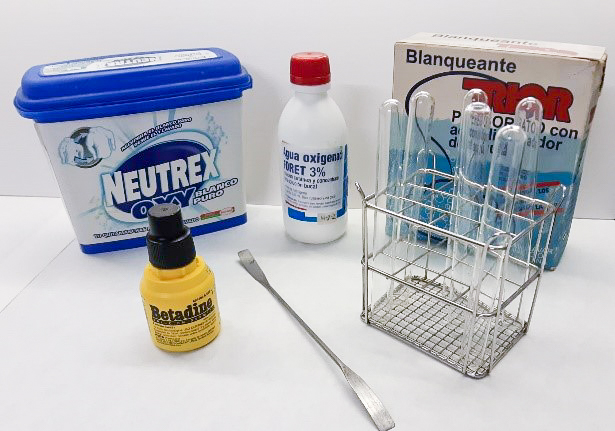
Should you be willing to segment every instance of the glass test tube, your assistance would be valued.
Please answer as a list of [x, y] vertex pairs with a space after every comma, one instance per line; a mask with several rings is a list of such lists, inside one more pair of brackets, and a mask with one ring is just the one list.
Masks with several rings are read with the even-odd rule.
[[386, 200], [385, 189], [397, 187], [400, 182], [399, 178], [401, 173], [402, 165], [402, 160], [400, 146], [394, 144], [401, 139], [402, 131], [402, 115], [403, 110], [399, 101], [395, 99], [389, 99], [382, 104], [379, 110], [378, 145], [376, 164], [376, 205], [386, 206], [385, 198]]
[[[463, 123], [465, 116], [470, 114], [465, 114], [466, 109], [471, 103], [480, 102], [486, 105], [489, 102], [486, 94], [482, 89], [470, 89], [463, 98], [462, 107], [462, 116], [458, 143], [457, 160], [455, 167], [453, 185], [453, 193], [450, 211], [451, 214], [457, 214], [457, 197], [460, 192], [461, 181], [460, 180], [460, 154], [463, 148], [465, 148], [463, 135], [464, 131]], [[459, 247], [454, 240], [449, 240], [447, 244], [447, 267], [451, 267], [450, 274], [454, 277], [454, 269], [457, 263], [453, 260], [454, 248]], [[448, 284], [448, 296], [450, 300], [454, 300], [457, 295], [455, 283], [452, 278]], [[450, 224], [449, 229], [453, 232], [458, 233], [460, 229], [457, 223], [458, 219], [454, 216], [449, 219]]]
[[537, 165], [537, 157], [542, 124], [543, 112], [543, 108], [541, 102], [537, 99], [533, 97], [528, 97], [521, 100], [517, 106], [515, 112], [515, 124], [522, 128], [525, 132], [527, 136], [527, 143], [523, 156], [520, 173], [519, 184], [519, 194], [530, 198], [531, 199], [535, 198]]
[[481, 89], [476, 88], [468, 91], [463, 99], [463, 111], [470, 103], [477, 102], [481, 102], [487, 104], [488, 100], [487, 94]]
[[511, 232], [511, 224], [513, 216], [513, 209], [519, 189], [519, 185], [521, 170], [521, 164], [526, 147], [527, 135], [519, 125], [508, 125], [501, 128], [496, 135], [494, 142], [492, 155], [481, 224], [481, 240], [485, 241], [491, 236], [500, 232]]
[[[379, 110], [378, 146], [376, 158], [376, 179], [375, 190], [376, 194], [375, 201], [376, 205], [397, 211], [400, 203], [392, 197], [399, 195], [400, 179], [403, 159], [402, 154], [402, 124], [404, 115], [401, 103], [395, 99], [389, 99], [382, 104]], [[376, 222], [379, 213], [374, 212], [374, 250], [378, 249], [377, 241], [383, 240], [395, 230], [396, 219], [387, 216], [385, 231], [381, 238], [376, 231], [380, 226]]]
[[[461, 137], [458, 148], [458, 159], [455, 177], [454, 192], [454, 211], [451, 217], [451, 230], [455, 233], [473, 239], [478, 239], [481, 213], [484, 200], [484, 185], [487, 180], [487, 163], [489, 151], [489, 136], [491, 121], [491, 109], [485, 102], [472, 102], [467, 105], [462, 114]], [[475, 254], [474, 246], [469, 246], [460, 241], [453, 241], [452, 252], [449, 251], [451, 258], [451, 269], [452, 281], [449, 290], [449, 298], [453, 300], [468, 291], [471, 285]]]
[[[400, 193], [401, 175], [403, 159], [403, 126], [405, 114], [401, 103], [395, 99], [389, 99], [382, 104], [379, 110], [378, 146], [376, 158], [376, 165], [375, 204], [380, 207], [384, 207], [395, 212], [400, 210], [400, 201], [396, 198]], [[397, 231], [399, 222], [396, 218], [374, 211], [373, 230], [373, 249], [375, 262], [389, 267], [389, 271], [393, 274], [396, 264], [394, 255], [395, 243], [393, 237]]]
[[463, 216], [457, 220], [460, 228], [457, 233], [473, 238], [477, 238], [479, 216], [483, 199], [483, 187], [487, 180], [487, 166], [489, 150], [488, 146], [491, 117], [491, 110], [488, 105], [482, 102], [472, 102], [465, 108], [462, 119], [462, 136], [463, 140], [459, 148], [457, 202], [457, 215]]
[[[423, 189], [427, 176], [422, 170], [428, 168], [428, 150], [431, 133], [435, 104], [433, 97], [428, 92], [422, 91], [412, 97], [410, 104], [404, 154], [403, 173], [403, 182], [405, 187], [404, 196], [416, 201], [420, 201], [423, 194]], [[405, 210], [404, 214], [418, 219], [420, 215], [420, 205], [408, 205]]]
[[[432, 187], [431, 181], [433, 178], [424, 171], [429, 168], [430, 153], [429, 148], [435, 105], [434, 98], [427, 92], [423, 91], [416, 94], [411, 100], [411, 111], [408, 118], [413, 122], [412, 127], [408, 126], [408, 133], [406, 143], [406, 152], [409, 156], [406, 160], [405, 172], [407, 177], [406, 183], [411, 189], [409, 195], [410, 200], [409, 207], [403, 214], [411, 218], [431, 222], [434, 209], [421, 207], [418, 203], [425, 203], [434, 206], [434, 195], [427, 189]], [[408, 231], [407, 249], [408, 253], [406, 257], [408, 262], [413, 262], [417, 255], [419, 230], [410, 224]], [[427, 234], [427, 248], [430, 249], [431, 235]], [[425, 264], [424, 277], [427, 277], [426, 271], [429, 264]], [[405, 273], [405, 275], [417, 275]]]
[[[435, 101], [428, 92], [422, 91], [415, 94], [410, 100], [409, 109], [399, 187], [397, 197], [402, 206], [396, 210], [404, 215], [414, 219], [419, 219], [422, 213], [420, 203], [423, 199], [425, 182], [428, 176], [421, 170], [428, 168], [428, 144], [431, 138], [431, 127], [433, 120]], [[405, 265], [402, 279], [412, 275], [408, 268], [414, 258], [417, 241], [417, 229], [411, 224], [398, 222], [395, 227], [393, 239], [395, 243], [394, 254]], [[391, 281], [388, 294], [387, 305], [391, 305], [393, 301], [395, 282]]]
[[[514, 207], [519, 189], [519, 183], [522, 161], [527, 141], [527, 135], [519, 125], [508, 125], [501, 128], [495, 136], [487, 185], [480, 226], [479, 238], [482, 242], [500, 245], [500, 240], [490, 241], [491, 236], [504, 232], [510, 234], [514, 211]], [[469, 306], [474, 312], [467, 318], [464, 333], [473, 335], [480, 297], [482, 292], [490, 303], [489, 310], [494, 311], [496, 301], [501, 301], [504, 287], [503, 282], [495, 286], [491, 286], [489, 291], [481, 292], [481, 285], [487, 269], [499, 280], [505, 268], [506, 260], [504, 255], [506, 251], [499, 251], [502, 255], [494, 261], [492, 268], [485, 269], [486, 261], [480, 261], [480, 256], [476, 256], [468, 299]], [[484, 357], [489, 334], [496, 318], [492, 317], [487, 323], [487, 328], [484, 332], [483, 339], [478, 341], [478, 345], [482, 345], [482, 351], [479, 357]], [[467, 352], [473, 340], [466, 338], [465, 343]]]
[[[534, 219], [534, 213], [536, 209], [532, 200], [536, 198], [537, 167], [539, 140], [542, 124], [543, 110], [541, 102], [537, 98], [529, 97], [520, 101], [516, 108], [515, 115], [515, 124], [522, 128], [527, 136], [527, 140], [521, 163], [517, 197], [514, 207], [514, 213], [511, 228], [511, 233], [519, 233], [529, 226]], [[519, 239], [513, 246], [511, 250], [511, 255], [524, 261], [529, 260], [532, 246], [532, 236], [535, 232], [530, 232], [530, 234]]]
[[[511, 228], [512, 233], [518, 234], [531, 225], [536, 218], [535, 211], [535, 204], [537, 184], [537, 168], [539, 141], [542, 127], [543, 109], [541, 102], [537, 99], [532, 97], [528, 97], [521, 100], [516, 107], [515, 116], [515, 124], [521, 127], [526, 132], [527, 140], [521, 163], [517, 200], [514, 205], [514, 213]], [[541, 231], [533, 229], [517, 240], [511, 247], [510, 255], [526, 263], [524, 279], [528, 279], [530, 275], [530, 262], [535, 259], [540, 247]], [[521, 314], [523, 305], [524, 291], [520, 294], [517, 312], [517, 319]]]

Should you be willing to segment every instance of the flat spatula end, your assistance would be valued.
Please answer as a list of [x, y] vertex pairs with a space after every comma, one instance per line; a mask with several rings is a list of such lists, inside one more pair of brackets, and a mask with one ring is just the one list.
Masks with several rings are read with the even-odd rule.
[[386, 431], [395, 427], [395, 422], [378, 397], [362, 378], [354, 372], [349, 367], [343, 366], [342, 370], [346, 379], [371, 417], [379, 431]]

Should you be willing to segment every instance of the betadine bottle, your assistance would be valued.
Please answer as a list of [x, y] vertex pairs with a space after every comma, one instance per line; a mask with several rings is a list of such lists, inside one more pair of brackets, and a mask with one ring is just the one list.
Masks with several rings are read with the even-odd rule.
[[330, 68], [328, 55], [316, 52], [303, 52], [292, 55], [290, 65], [290, 79], [295, 93], [284, 108], [280, 118], [278, 130], [281, 158], [281, 187], [284, 223], [287, 232], [292, 238], [305, 243], [325, 243], [337, 239], [345, 232], [347, 221], [347, 130], [345, 121], [339, 107], [328, 94], [330, 86]]
[[201, 257], [196, 255], [194, 244], [190, 231], [183, 223], [180, 206], [173, 204], [158, 204], [148, 210], [149, 231], [146, 237], [149, 259], [142, 280], [140, 290], [152, 340], [157, 347], [170, 351], [189, 351], [206, 345], [216, 337], [220, 330], [220, 320], [213, 273]]

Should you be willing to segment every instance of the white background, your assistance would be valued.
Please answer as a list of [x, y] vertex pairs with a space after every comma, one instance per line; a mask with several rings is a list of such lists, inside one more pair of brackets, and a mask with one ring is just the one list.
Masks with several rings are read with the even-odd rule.
[[[395, 41], [421, 31], [429, 31], [554, 41], [606, 46], [608, 51], [615, 46], [615, 4], [610, 1], [517, 0], [513, 2], [444, 0], [419, 2], [410, 0], [371, 2], [316, 0], [297, 2], [266, 0], [251, 2], [179, 0], [33, 1], [3, 0], [0, 21], [0, 50], [3, 59], [0, 86], [0, 115], [3, 132], [0, 139], [0, 195], [58, 196], [59, 192], [50, 167], [30, 121], [19, 117], [11, 103], [23, 72], [32, 65], [90, 56], [153, 50], [218, 46], [236, 54], [254, 78], [254, 88], [245, 93], [244, 120], [248, 202], [258, 204], [279, 204], [275, 133], [279, 115], [290, 94], [287, 63], [292, 52], [321, 49], [331, 57], [333, 80], [332, 94], [344, 112], [350, 133], [350, 181], [358, 180], [370, 190], [373, 176], [378, 105], [391, 95], [393, 47]], [[615, 109], [615, 76], [608, 68], [589, 143], [576, 217], [615, 218], [615, 192], [605, 187], [615, 183], [615, 156], [612, 149], [611, 118]], [[351, 205], [357, 206], [357, 193], [351, 188]]]

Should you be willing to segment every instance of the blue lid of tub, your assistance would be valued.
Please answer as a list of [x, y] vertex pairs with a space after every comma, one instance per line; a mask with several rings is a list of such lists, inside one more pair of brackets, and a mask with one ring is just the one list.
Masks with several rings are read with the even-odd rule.
[[39, 122], [54, 122], [121, 115], [177, 108], [239, 98], [244, 90], [252, 87], [252, 78], [241, 65], [237, 57], [227, 51], [217, 48], [159, 51], [99, 57], [35, 66], [25, 73], [13, 103], [21, 115]]

